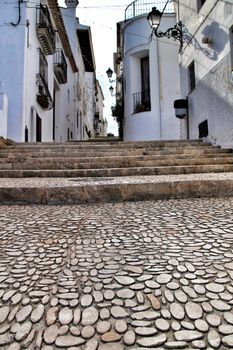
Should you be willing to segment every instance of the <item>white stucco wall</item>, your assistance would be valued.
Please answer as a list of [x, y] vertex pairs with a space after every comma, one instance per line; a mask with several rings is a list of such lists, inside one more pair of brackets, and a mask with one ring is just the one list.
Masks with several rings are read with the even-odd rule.
[[[3, 91], [7, 94], [9, 103], [8, 112], [8, 138], [18, 141], [24, 141], [25, 133], [25, 128], [27, 125], [29, 136], [29, 141], [35, 141], [35, 110], [42, 120], [42, 141], [51, 141], [52, 129], [52, 111], [46, 111], [41, 108], [36, 100], [37, 88], [37, 75], [39, 72], [39, 54], [38, 49], [40, 46], [36, 33], [36, 4], [39, 4], [39, 0], [36, 0], [33, 7], [27, 5], [27, 3], [21, 3], [21, 18], [20, 22], [17, 26], [7, 25], [1, 27], [0, 54], [0, 81], [2, 81]], [[12, 21], [17, 23], [18, 15], [18, 8], [13, 3], [9, 2], [1, 8], [0, 19], [0, 25], [8, 23]], [[48, 75], [48, 84], [51, 95], [53, 90], [53, 56], [47, 56], [49, 77]], [[25, 26], [28, 21], [29, 25]]]
[[[53, 108], [49, 111], [43, 109], [37, 102], [39, 63], [39, 49], [41, 45], [37, 37], [36, 28], [36, 5], [40, 3], [40, 0], [35, 0], [32, 7], [26, 2], [21, 2], [21, 19], [19, 25], [13, 27], [10, 22], [17, 22], [18, 16], [18, 9], [12, 1], [7, 3], [1, 8], [0, 15], [1, 34], [0, 47], [0, 79], [2, 90], [8, 97], [8, 132], [7, 137], [16, 141], [24, 141], [25, 135], [25, 128], [27, 125], [29, 141], [36, 141], [36, 115], [40, 116], [42, 123], [42, 141], [53, 141]], [[68, 136], [67, 129], [73, 134], [73, 139], [80, 139], [77, 125], [77, 74], [72, 71], [71, 64], [66, 56], [68, 80], [66, 84], [58, 84], [54, 73], [53, 64], [53, 55], [46, 55], [46, 59], [48, 64], [48, 87], [53, 100], [54, 88], [56, 92], [55, 137], [55, 141], [66, 141]], [[74, 18], [67, 17], [67, 26], [73, 38], [76, 34], [76, 22], [75, 11], [73, 11]], [[76, 58], [76, 43], [70, 42], [73, 50], [74, 56]], [[58, 42], [57, 47], [62, 49], [62, 44]], [[53, 23], [52, 14], [51, 19]]]
[[59, 142], [63, 142], [67, 141], [68, 137], [68, 128], [69, 130], [69, 138], [75, 140], [79, 140], [76, 126], [77, 105], [76, 98], [77, 93], [76, 92], [76, 74], [74, 74], [70, 65], [67, 57], [66, 56], [67, 68], [67, 83], [63, 84], [58, 83], [55, 76], [54, 78], [55, 86], [54, 84], [55, 92], [55, 141]]
[[[42, 125], [42, 141], [52, 141], [52, 118], [53, 112], [52, 110], [48, 111], [44, 110], [38, 103], [36, 99], [38, 88], [39, 60], [39, 51], [40, 43], [37, 37], [36, 28], [36, 9], [33, 7], [28, 7], [26, 13], [26, 20], [28, 20], [30, 24], [28, 28], [28, 43], [27, 40], [27, 30], [26, 28], [24, 44], [23, 43], [25, 52], [24, 67], [24, 80], [23, 113], [25, 119], [24, 124], [28, 127], [29, 135], [29, 141], [36, 141], [36, 113], [32, 113], [32, 109], [37, 112], [37, 113], [41, 119]], [[53, 91], [54, 85], [53, 76], [53, 55], [47, 55], [46, 58], [48, 65], [48, 86], [52, 99], [53, 97]], [[24, 137], [22, 136], [20, 141], [24, 141]]]
[[[152, 32], [145, 15], [130, 20], [123, 28], [124, 34], [124, 86], [125, 108], [124, 135], [124, 140], [147, 140], [176, 139], [180, 139], [180, 131], [179, 120], [175, 117], [173, 105], [174, 100], [180, 97], [179, 69], [178, 68], [178, 53], [179, 45], [171, 39], [162, 38], [158, 39], [154, 36], [151, 42], [149, 42], [149, 37]], [[149, 55], [150, 80], [151, 111], [147, 111], [133, 114], [133, 94], [141, 91], [140, 59]], [[164, 19], [161, 25], [161, 30], [175, 25], [175, 15], [164, 15]]]
[[24, 44], [26, 27], [25, 26], [25, 5], [21, 4], [21, 24], [15, 27], [10, 24], [12, 22], [16, 23], [18, 20], [18, 8], [9, 2], [1, 6], [0, 17], [1, 36], [0, 43], [0, 80], [2, 88], [2, 92], [8, 96], [8, 137], [14, 140], [21, 141], [22, 139], [24, 121], [23, 118], [23, 106], [24, 84]]
[[78, 129], [77, 127], [78, 139], [82, 140], [86, 138], [85, 124], [86, 112], [85, 91], [86, 87], [85, 76], [85, 68], [82, 54], [78, 39], [77, 40], [77, 52], [76, 56], [78, 69], [77, 82], [77, 98], [78, 112], [77, 110], [78, 116]]
[[[78, 101], [77, 100], [77, 81], [78, 73], [73, 72], [68, 58], [66, 58], [68, 68], [67, 75], [67, 83], [60, 86], [60, 92], [61, 98], [57, 98], [60, 102], [61, 108], [56, 110], [57, 116], [57, 120], [60, 120], [59, 127], [64, 130], [61, 133], [57, 132], [57, 138], [67, 139], [67, 129], [69, 128], [71, 136], [71, 132], [74, 140], [80, 139], [79, 132], [77, 126]], [[61, 8], [61, 10], [70, 45], [76, 65], [79, 67], [79, 63], [77, 58], [78, 48], [78, 44], [76, 32], [76, 8], [75, 7], [71, 8]], [[64, 96], [64, 101], [62, 97], [62, 96]]]
[[7, 138], [7, 130], [8, 112], [8, 99], [6, 95], [2, 93], [0, 93], [0, 137]]
[[86, 72], [85, 74], [86, 86], [86, 94], [85, 98], [86, 104], [86, 124], [88, 128], [89, 131], [91, 131], [91, 135], [93, 138], [94, 134], [94, 111], [95, 113], [94, 106], [94, 98], [95, 90], [94, 77], [94, 73], [90, 72]]
[[[180, 68], [181, 90], [182, 97], [188, 96], [189, 102], [189, 134], [190, 138], [198, 138], [199, 134], [198, 125], [202, 122], [207, 119], [208, 123], [209, 134], [206, 140], [223, 147], [233, 147], [233, 79], [231, 71], [232, 67], [230, 48], [230, 43], [229, 30], [233, 24], [233, 3], [226, 1], [207, 0], [198, 13], [195, 1], [188, 0], [183, 7], [181, 0], [179, 7], [180, 18], [183, 22], [186, 29], [185, 40], [185, 44], [180, 59]], [[188, 67], [194, 59], [196, 84], [195, 88], [191, 93], [189, 90]], [[213, 40], [212, 44], [206, 44], [202, 43], [202, 37], [208, 37]]]
[[98, 80], [96, 82], [95, 105], [95, 114], [98, 114], [98, 118], [100, 122], [98, 123], [98, 127], [94, 130], [96, 136], [107, 136], [107, 122], [103, 114], [104, 101], [104, 97], [102, 89]]

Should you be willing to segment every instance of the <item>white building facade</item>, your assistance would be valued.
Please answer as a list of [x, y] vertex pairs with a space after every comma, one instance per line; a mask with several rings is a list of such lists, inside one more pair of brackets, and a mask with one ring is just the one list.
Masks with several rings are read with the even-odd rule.
[[8, 97], [7, 128], [7, 137], [15, 141], [52, 141], [56, 139], [63, 141], [67, 139], [67, 132], [68, 124], [62, 130], [62, 125], [69, 114], [68, 99], [69, 91], [73, 91], [75, 80], [75, 75], [78, 69], [71, 49], [66, 31], [57, 1], [51, 0], [41, 2], [36, 0], [31, 7], [27, 2], [18, 3], [18, 8], [12, 2], [2, 5], [0, 17], [1, 33], [0, 50], [1, 54], [0, 77], [2, 92]]
[[[136, 10], [136, 17], [133, 11], [125, 21], [118, 24], [118, 50], [116, 57], [118, 66], [123, 64], [122, 76], [124, 108], [123, 136], [124, 140], [136, 141], [153, 140], [180, 139], [180, 121], [175, 117], [173, 104], [180, 96], [179, 69], [179, 60], [178, 56], [179, 44], [170, 39], [153, 37], [151, 41], [149, 40], [151, 33], [151, 28], [147, 20], [147, 15], [152, 6], [143, 8], [141, 4], [139, 16]], [[171, 27], [175, 24], [176, 20], [174, 10], [164, 14], [160, 29]], [[137, 0], [127, 7], [126, 14], [130, 12], [132, 4], [137, 10]]]
[[180, 68], [181, 96], [188, 99], [188, 119], [183, 121], [184, 130], [186, 130], [186, 136], [192, 139], [202, 138], [214, 144], [224, 147], [233, 147], [233, 36], [233, 2], [226, 0], [188, 0], [184, 1], [177, 1], [177, 9], [178, 19], [182, 21], [184, 30], [184, 44], [180, 56]]
[[[63, 142], [69, 140], [85, 140], [92, 136], [94, 125], [94, 108], [92, 112], [92, 125], [87, 106], [89, 98], [87, 85], [90, 79], [86, 75], [86, 71], [83, 54], [79, 42], [77, 31], [78, 21], [76, 17], [76, 10], [79, 0], [65, 0], [66, 8], [60, 8], [56, 0], [35, 0], [32, 4], [28, 2], [18, 2], [17, 6], [12, 2], [8, 2], [1, 6], [0, 19], [1, 32], [0, 49], [0, 118], [1, 126], [0, 130], [1, 136], [20, 142], [27, 141], [37, 142], [54, 141]], [[91, 128], [92, 133], [88, 132]]]
[[107, 136], [107, 132], [108, 124], [106, 118], [104, 118], [103, 108], [104, 106], [104, 97], [102, 89], [100, 84], [98, 80], [96, 80], [95, 102], [95, 109], [94, 128], [95, 136], [98, 137], [105, 137]]

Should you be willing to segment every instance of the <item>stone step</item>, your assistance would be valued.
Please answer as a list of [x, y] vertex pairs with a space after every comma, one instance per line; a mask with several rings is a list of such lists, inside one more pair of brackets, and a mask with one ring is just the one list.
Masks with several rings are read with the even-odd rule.
[[233, 164], [218, 164], [214, 165], [213, 164], [209, 165], [200, 165], [178, 166], [168, 166], [146, 167], [109, 168], [89, 169], [61, 169], [56, 170], [52, 169], [41, 169], [37, 170], [33, 169], [29, 170], [24, 169], [20, 170], [0, 170], [0, 178], [7, 177], [11, 178], [12, 177], [16, 178], [25, 177], [71, 177], [69, 178], [78, 177], [112, 177], [127, 176], [158, 175], [181, 174], [213, 173], [224, 172], [233, 172]]
[[32, 144], [15, 144], [0, 149], [0, 203], [29, 203], [68, 204], [89, 203], [93, 202], [155, 199], [184, 198], [198, 196], [211, 196], [233, 195], [233, 155], [231, 149], [221, 149], [199, 141], [121, 142], [117, 141], [85, 142], [69, 142], [65, 144], [58, 143]]
[[53, 157], [49, 156], [38, 156], [38, 157], [30, 155], [26, 157], [25, 155], [16, 157], [0, 158], [0, 164], [17, 163], [43, 163], [52, 163], [69, 162], [80, 163], [103, 162], [116, 162], [120, 161], [125, 162], [143, 161], [162, 161], [166, 160], [169, 161], [178, 160], [185, 159], [183, 160], [190, 159], [194, 160], [205, 159], [216, 159], [218, 158], [221, 162], [224, 158], [228, 161], [233, 160], [233, 154], [225, 153], [203, 153], [197, 154], [191, 153], [187, 154], [181, 153], [176, 154], [170, 153], [172, 154], [154, 154], [144, 155], [140, 154], [136, 155], [116, 155], [112, 156], [107, 155], [100, 157], [101, 156], [94, 157], [96, 156], [89, 157], [73, 155], [67, 155], [64, 161], [64, 154], [59, 156], [55, 155]]
[[95, 151], [91, 150], [87, 151], [75, 150], [70, 151], [66, 149], [62, 150], [56, 151], [49, 150], [28, 152], [26, 149], [25, 152], [22, 152], [18, 149], [13, 152], [6, 150], [0, 152], [0, 160], [5, 158], [10, 159], [24, 158], [33, 157], [33, 158], [40, 157], [48, 158], [49, 157], [64, 157], [64, 155], [70, 157], [83, 157], [87, 158], [96, 157], [108, 157], [127, 156], [162, 155], [168, 155], [181, 154], [189, 156], [190, 155], [202, 155], [217, 154], [215, 155], [223, 154], [227, 154], [232, 153], [232, 150], [226, 149], [221, 149], [210, 147], [198, 148], [193, 147], [181, 148], [149, 149], [124, 150], [106, 151]]
[[185, 158], [179, 159], [175, 158], [159, 159], [149, 159], [147, 160], [142, 158], [137, 160], [128, 158], [124, 159], [119, 159], [117, 160], [113, 158], [109, 160], [102, 159], [98, 160], [93, 159], [92, 161], [86, 162], [79, 161], [76, 159], [60, 159], [60, 161], [52, 158], [50, 159], [25, 159], [20, 162], [0, 163], [0, 169], [24, 170], [33, 169], [39, 170], [43, 170], [72, 169], [99, 169], [122, 168], [132, 168], [172, 166], [186, 166], [209, 165], [222, 165], [226, 164], [233, 165], [233, 157], [228, 157], [208, 158], [204, 157], [194, 158]]
[[159, 176], [145, 176], [106, 178], [78, 178], [74, 179], [48, 178], [4, 179], [0, 179], [0, 200], [2, 204], [11, 204], [15, 203], [28, 204], [75, 204], [125, 201], [148, 200], [161, 200], [173, 198], [208, 197], [216, 197], [233, 196], [233, 173], [221, 173], [217, 174], [210, 173], [206, 174], [179, 175]]
[[[13, 153], [14, 152], [18, 153], [29, 152], [44, 152], [48, 151], [52, 153], [57, 151], [64, 152], [64, 151], [68, 152], [72, 150], [79, 151], [77, 152], [83, 151], [100, 152], [108, 152], [111, 150], [112, 152], [122, 150], [126, 151], [127, 150], [140, 150], [144, 149], [149, 150], [160, 150], [172, 148], [174, 149], [179, 148], [186, 148], [190, 149], [194, 148], [198, 149], [201, 148], [213, 148], [213, 146], [207, 144], [201, 143], [189, 143], [185, 144], [176, 142], [178, 143], [171, 143], [167, 144], [159, 143], [161, 144], [150, 143], [147, 145], [143, 144], [139, 145], [135, 144], [124, 144], [126, 143], [111, 145], [103, 146], [102, 144], [98, 144], [94, 146], [90, 145], [74, 145], [62, 144], [64, 145], [55, 144], [40, 146], [42, 145], [31, 145], [29, 144], [25, 146], [13, 146], [3, 147], [0, 149], [0, 153], [4, 153], [9, 152]], [[214, 147], [215, 149], [219, 149], [219, 147]]]
[[190, 146], [188, 145], [200, 146], [211, 145], [211, 143], [204, 142], [201, 140], [165, 140], [161, 141], [160, 140], [156, 141], [114, 141], [108, 142], [74, 141], [70, 141], [65, 143], [63, 142], [44, 142], [40, 143], [36, 142], [35, 143], [31, 142], [27, 143], [21, 142], [23, 143], [15, 143], [7, 147], [14, 148], [14, 147], [21, 148], [56, 148], [60, 147], [81, 148], [108, 148], [112, 147], [127, 148], [125, 147], [134, 148], [148, 147], [152, 146], [156, 147], [181, 146]]

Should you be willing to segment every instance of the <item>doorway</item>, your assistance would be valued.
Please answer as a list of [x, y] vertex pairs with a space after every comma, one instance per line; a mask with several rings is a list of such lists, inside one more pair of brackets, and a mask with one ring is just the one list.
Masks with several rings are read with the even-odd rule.
[[41, 142], [42, 140], [42, 121], [38, 114], [36, 114], [36, 142]]

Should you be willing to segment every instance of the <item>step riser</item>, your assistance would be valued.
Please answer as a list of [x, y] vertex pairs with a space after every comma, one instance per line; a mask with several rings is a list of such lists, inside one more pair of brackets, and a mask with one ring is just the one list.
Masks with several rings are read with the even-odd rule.
[[124, 148], [140, 148], [147, 147], [145, 148], [152, 147], [187, 147], [192, 146], [196, 147], [200, 146], [201, 147], [211, 145], [210, 143], [204, 143], [199, 140], [190, 141], [192, 140], [168, 140], [166, 141], [148, 141], [126, 142], [128, 141], [120, 142], [82, 142], [74, 143], [70, 142], [66, 143], [17, 143], [11, 146], [6, 147], [9, 149], [15, 149], [13, 148], [23, 149], [27, 148], [36, 149], [42, 148], [55, 149], [61, 148], [62, 149], [66, 148], [83, 149], [98, 149], [102, 148], [104, 149], [117, 148], [115, 149]]
[[191, 144], [193, 143], [182, 144], [172, 143], [168, 144], [164, 143], [158, 144], [140, 144], [142, 145], [134, 144], [129, 145], [122, 143], [120, 144], [102, 146], [104, 145], [87, 145], [89, 146], [83, 145], [79, 145], [71, 146], [67, 145], [57, 146], [56, 145], [46, 146], [41, 145], [35, 146], [13, 146], [1, 147], [0, 151], [3, 152], [9, 151], [10, 152], [18, 151], [19, 152], [30, 151], [34, 152], [42, 150], [45, 151], [52, 151], [52, 152], [65, 150], [70, 151], [85, 151], [89, 150], [104, 151], [113, 150], [111, 151], [124, 150], [130, 150], [153, 149], [161, 149], [172, 148], [170, 149], [179, 148], [181, 149], [186, 148], [198, 148], [196, 149], [208, 148], [210, 147], [216, 149], [220, 149], [220, 148], [205, 143]]
[[[103, 156], [94, 156], [90, 157], [88, 154], [88, 157], [77, 155], [70, 155], [65, 156], [65, 161], [75, 162], [79, 162], [81, 163], [86, 162], [90, 163], [90, 162], [113, 161], [127, 161], [150, 160], [159, 160], [186, 159], [190, 156], [194, 161], [194, 159], [198, 160], [200, 158], [209, 158], [207, 159], [220, 158], [218, 159], [228, 158], [233, 160], [233, 156], [228, 153], [215, 153], [217, 152], [212, 153], [200, 153], [196, 154], [192, 153], [186, 154], [181, 154], [177, 153], [171, 154], [156, 154], [144, 155], [140, 154], [136, 155], [116, 155], [112, 156], [108, 154]], [[38, 156], [30, 155], [26, 156], [8, 157], [0, 158], [0, 163], [6, 163], [13, 162], [11, 163], [24, 162], [59, 162], [64, 161], [64, 154], [62, 155], [55, 155], [51, 156], [43, 155], [45, 156], [37, 155]]]
[[119, 176], [154, 175], [186, 174], [209, 173], [229, 172], [233, 172], [233, 165], [198, 165], [196, 166], [171, 167], [169, 166], [165, 167], [143, 168], [119, 168], [99, 169], [59, 170], [0, 170], [0, 177], [18, 178], [19, 177], [73, 177], [110, 177]]
[[111, 202], [133, 201], [140, 200], [161, 200], [173, 198], [179, 199], [183, 198], [204, 197], [218, 197], [233, 196], [233, 182], [226, 180], [224, 181], [191, 181], [167, 182], [157, 183], [130, 184], [104, 185], [79, 187], [33, 188], [24, 188], [23, 190], [19, 188], [0, 188], [0, 202], [3, 204], [16, 204], [20, 203], [27, 204], [81, 204], [88, 203]]
[[132, 156], [136, 157], [143, 156], [167, 156], [171, 155], [172, 156], [179, 155], [188, 156], [188, 155], [195, 156], [203, 156], [216, 155], [216, 156], [220, 155], [227, 156], [232, 155], [226, 150], [216, 150], [212, 148], [200, 150], [195, 149], [186, 149], [180, 150], [182, 149], [176, 150], [173, 149], [169, 150], [156, 150], [152, 151], [150, 150], [136, 151], [132, 151], [104, 152], [100, 153], [94, 152], [67, 152], [65, 151], [60, 153], [58, 152], [50, 153], [52, 152], [42, 152], [8, 153], [0, 153], [0, 159], [15, 160], [20, 159], [35, 158], [60, 158], [65, 156], [71, 158], [83, 158], [85, 157], [92, 158], [115, 157], [122, 157], [120, 156], [127, 157]]
[[110, 161], [106, 162], [102, 161], [96, 162], [91, 162], [81, 163], [64, 161], [56, 162], [52, 160], [49, 162], [42, 162], [34, 161], [18, 163], [0, 163], [0, 169], [13, 170], [30, 170], [35, 169], [40, 170], [47, 169], [51, 170], [74, 169], [93, 169], [116, 168], [147, 167], [170, 166], [180, 166], [203, 165], [213, 165], [220, 164], [233, 165], [233, 158], [228, 158], [208, 159], [204, 158], [202, 159], [175, 159], [144, 161], [145, 160], [133, 161], [129, 160], [123, 161]]

